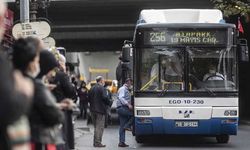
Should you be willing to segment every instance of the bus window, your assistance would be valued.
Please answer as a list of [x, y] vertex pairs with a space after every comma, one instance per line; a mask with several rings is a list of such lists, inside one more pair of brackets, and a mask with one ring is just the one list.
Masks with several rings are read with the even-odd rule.
[[142, 49], [142, 53], [141, 68], [140, 73], [141, 75], [139, 80], [141, 80], [140, 82], [142, 83], [140, 89], [142, 91], [155, 91], [159, 90], [176, 91], [180, 91], [184, 90], [184, 86], [183, 77], [184, 76], [183, 69], [184, 56], [182, 53], [184, 52], [179, 49], [167, 49], [169, 48], [161, 49], [156, 48], [154, 49], [149, 49], [145, 48], [147, 49]]
[[234, 49], [226, 49], [206, 48], [191, 48], [189, 53], [190, 59], [190, 76], [189, 74], [190, 79], [189, 79], [192, 85], [192, 91], [203, 91], [207, 90], [216, 91], [235, 91], [237, 87], [235, 78], [236, 76], [236, 63], [235, 59], [236, 57], [236, 53]]
[[184, 68], [182, 67], [185, 66], [181, 63], [183, 63], [183, 56], [178, 50], [174, 50], [174, 51], [160, 55], [160, 76], [162, 87], [162, 89], [169, 91], [177, 91], [184, 90], [183, 73]]
[[[139, 90], [144, 91], [154, 91], [158, 90], [159, 85], [158, 78], [158, 66], [157, 61], [158, 63], [158, 58], [157, 54], [153, 53], [155, 52], [155, 49], [142, 49], [142, 55], [140, 67], [140, 74], [139, 83], [141, 83], [141, 85], [139, 88]], [[155, 69], [150, 69], [153, 68]]]

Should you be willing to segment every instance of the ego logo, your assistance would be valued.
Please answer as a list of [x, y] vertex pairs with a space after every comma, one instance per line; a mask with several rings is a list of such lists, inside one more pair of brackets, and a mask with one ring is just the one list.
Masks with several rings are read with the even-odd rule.
[[192, 110], [184, 110], [186, 111], [179, 110], [179, 114], [183, 114], [184, 116], [184, 118], [190, 118], [190, 115], [194, 113]]

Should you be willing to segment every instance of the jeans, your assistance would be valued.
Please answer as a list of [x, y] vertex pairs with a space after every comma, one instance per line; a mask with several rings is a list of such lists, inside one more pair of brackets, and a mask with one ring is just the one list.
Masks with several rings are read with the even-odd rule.
[[94, 112], [92, 112], [92, 117], [94, 128], [94, 138], [93, 145], [98, 145], [102, 144], [102, 139], [105, 123], [105, 114], [98, 113]]
[[127, 106], [121, 106], [123, 107], [119, 107], [117, 110], [120, 122], [119, 137], [119, 142], [121, 143], [125, 143], [125, 128], [131, 128], [133, 123], [133, 119], [134, 119], [132, 111], [130, 110], [129, 109]]

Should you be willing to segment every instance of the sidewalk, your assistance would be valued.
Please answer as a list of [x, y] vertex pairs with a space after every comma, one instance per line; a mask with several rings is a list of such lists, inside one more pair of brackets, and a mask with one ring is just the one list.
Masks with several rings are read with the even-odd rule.
[[75, 141], [80, 138], [86, 133], [90, 132], [90, 129], [87, 124], [87, 121], [85, 120], [79, 119], [81, 120], [75, 120], [74, 127]]

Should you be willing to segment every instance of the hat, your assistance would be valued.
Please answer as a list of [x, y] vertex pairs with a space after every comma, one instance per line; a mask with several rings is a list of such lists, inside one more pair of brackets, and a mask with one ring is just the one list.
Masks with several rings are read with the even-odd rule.
[[42, 50], [40, 54], [40, 68], [41, 70], [38, 76], [38, 78], [42, 78], [45, 75], [50, 71], [56, 67], [60, 66], [59, 65], [55, 57], [52, 53], [47, 50]]

